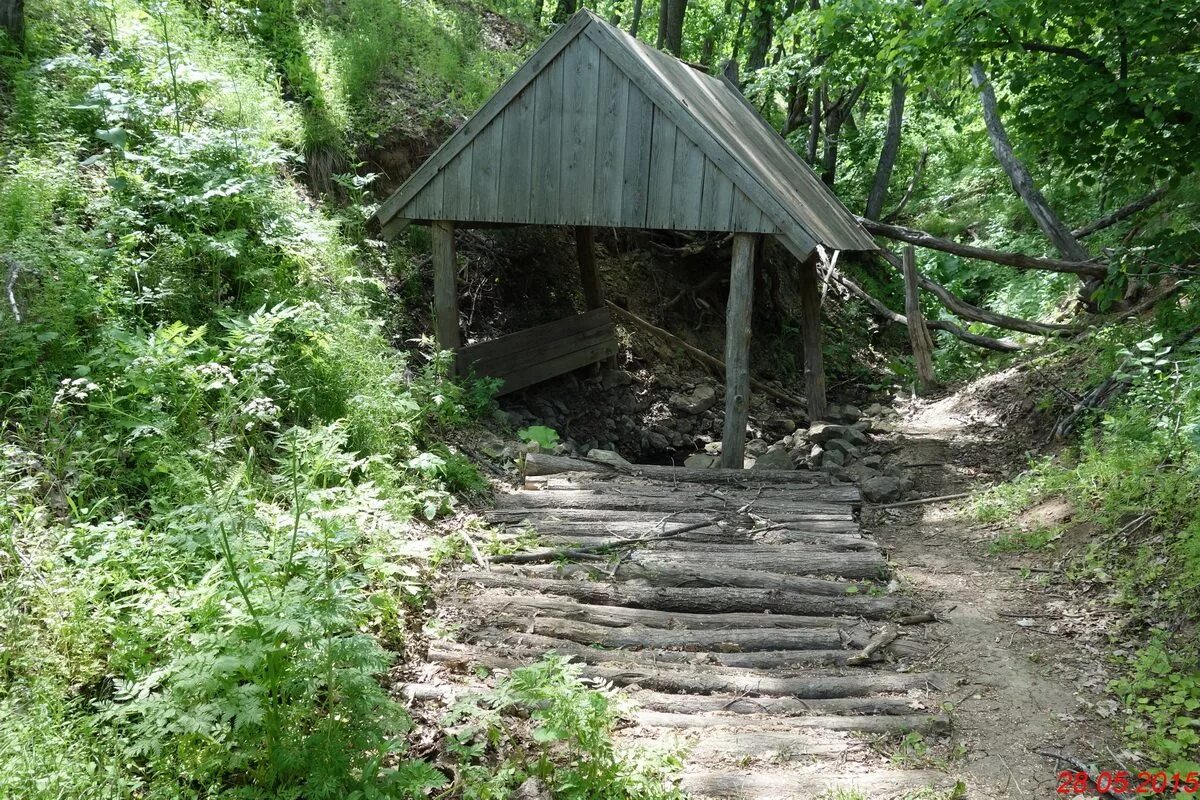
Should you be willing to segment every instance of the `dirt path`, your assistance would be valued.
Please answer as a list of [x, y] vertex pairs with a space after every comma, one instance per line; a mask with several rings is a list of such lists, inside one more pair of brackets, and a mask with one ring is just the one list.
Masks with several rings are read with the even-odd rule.
[[[959, 757], [950, 767], [970, 786], [970, 797], [1044, 798], [1057, 796], [1057, 772], [1072, 767], [1058, 763], [1034, 751], [1067, 752], [1087, 763], [1112, 763], [1113, 743], [1107, 726], [1094, 712], [1103, 705], [1102, 653], [1082, 636], [1072, 597], [1061, 588], [1055, 565], [1044, 558], [990, 552], [989, 546], [1004, 530], [975, 521], [970, 500], [864, 512], [864, 529], [884, 544], [898, 576], [945, 621], [931, 632], [935, 655], [924, 667], [968, 676], [970, 682], [951, 698], [952, 749]], [[911, 404], [891, 440], [903, 462], [911, 465], [919, 494], [928, 497], [982, 490], [1025, 461], [1021, 443], [1010, 437], [1000, 415], [986, 411], [968, 397], [956, 395], [937, 402]], [[1033, 511], [1032, 525], [1058, 522], [1068, 510], [1052, 505]]]

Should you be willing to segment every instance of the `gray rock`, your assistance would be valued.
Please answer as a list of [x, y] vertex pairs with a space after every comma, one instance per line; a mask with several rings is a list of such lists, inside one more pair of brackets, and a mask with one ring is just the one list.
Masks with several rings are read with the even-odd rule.
[[872, 403], [865, 411], [866, 416], [873, 417], [880, 417], [884, 412], [884, 407], [878, 403]]
[[821, 467], [841, 468], [845, 463], [845, 454], [840, 451], [834, 450], [827, 450], [821, 456]]
[[861, 447], [869, 447], [871, 443], [870, 437], [865, 433], [853, 427], [845, 427], [842, 438], [855, 445]]
[[511, 460], [515, 455], [515, 450], [513, 446], [491, 433], [485, 433], [482, 441], [480, 445], [480, 451], [492, 459], [504, 461]]
[[819, 464], [826, 449], [822, 445], [817, 444], [812, 446], [809, 456], [810, 459], [813, 464]]
[[758, 457], [766, 453], [771, 446], [764, 439], [753, 439], [746, 443], [745, 450], [746, 454], [751, 456]]
[[864, 499], [872, 503], [885, 503], [897, 499], [903, 491], [901, 481], [896, 478], [886, 475], [880, 475], [863, 481], [860, 486]]
[[899, 465], [894, 463], [889, 463], [882, 468], [882, 472], [886, 475], [898, 479], [904, 477], [905, 473], [903, 468]]
[[695, 415], [703, 414], [712, 408], [716, 400], [716, 391], [711, 385], [701, 384], [694, 389], [690, 394], [675, 394], [670, 397], [669, 404], [673, 411], [680, 414]]
[[791, 457], [787, 451], [781, 447], [773, 447], [756, 459], [752, 469], [768, 469], [789, 470], [794, 468]]
[[807, 434], [807, 438], [811, 441], [818, 444], [822, 444], [832, 439], [841, 438], [847, 438], [847, 431], [849, 430], [846, 426], [838, 424], [825, 422], [814, 422], [809, 428]]
[[655, 431], [651, 431], [648, 436], [649, 447], [655, 450], [662, 451], [670, 448], [670, 440], [662, 434]]
[[830, 439], [824, 443], [825, 452], [839, 452], [850, 458], [855, 458], [860, 455], [860, 451], [858, 447], [844, 439]]
[[685, 459], [684, 466], [688, 468], [703, 469], [713, 468], [719, 465], [719, 456], [705, 453], [698, 453], [692, 455]]
[[862, 418], [863, 414], [860, 409], [852, 405], [848, 405], [841, 406], [842, 420], [852, 423], [858, 422]]
[[878, 469], [882, 463], [882, 457], [878, 455], [867, 455], [862, 460], [862, 464], [867, 467], [875, 469]]
[[587, 452], [587, 458], [597, 461], [619, 467], [629, 467], [633, 465], [617, 453], [610, 450], [598, 449], [592, 449]]

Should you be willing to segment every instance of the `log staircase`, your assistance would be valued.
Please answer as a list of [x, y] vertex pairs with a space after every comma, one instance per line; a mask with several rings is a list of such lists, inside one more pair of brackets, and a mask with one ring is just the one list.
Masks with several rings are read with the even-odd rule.
[[911, 790], [946, 780], [943, 774], [882, 763], [872, 743], [914, 732], [930, 738], [949, 729], [937, 699], [955, 683], [953, 677], [921, 670], [924, 646], [914, 603], [891, 585], [887, 561], [875, 541], [861, 533], [855, 516], [861, 499], [855, 486], [831, 483], [827, 476], [801, 471], [692, 470], [650, 466], [618, 467], [586, 461], [535, 455], [528, 458], [524, 486], [499, 495], [487, 518], [510, 533], [536, 532], [539, 549], [492, 560], [487, 569], [463, 571], [453, 596], [442, 601], [460, 606], [469, 625], [460, 642], [434, 642], [431, 658], [458, 667], [509, 668], [532, 662], [552, 650], [583, 663], [584, 674], [628, 688], [639, 708], [627, 737], [649, 740], [670, 732], [692, 738], [682, 785], [693, 796], [729, 798], [818, 798], [851, 788], [870, 798], [906, 797]]

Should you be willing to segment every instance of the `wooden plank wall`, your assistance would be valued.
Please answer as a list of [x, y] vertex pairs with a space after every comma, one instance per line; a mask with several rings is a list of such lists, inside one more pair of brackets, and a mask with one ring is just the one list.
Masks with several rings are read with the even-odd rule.
[[577, 37], [400, 211], [401, 217], [421, 221], [444, 219], [461, 223], [502, 223], [599, 226], [777, 233], [778, 229], [686, 135], [586, 36]]
[[601, 308], [488, 341], [470, 345], [459, 349], [455, 367], [459, 374], [473, 374], [498, 378], [503, 382], [498, 394], [503, 395], [616, 355], [619, 349], [610, 315], [607, 309]]

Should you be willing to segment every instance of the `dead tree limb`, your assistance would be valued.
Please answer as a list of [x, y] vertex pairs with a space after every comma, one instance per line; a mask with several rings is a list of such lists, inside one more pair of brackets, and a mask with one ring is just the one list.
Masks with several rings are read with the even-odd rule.
[[8, 266], [8, 273], [5, 284], [6, 293], [12, 315], [13, 315], [15, 322], [20, 323], [22, 319], [20, 308], [17, 302], [15, 294], [15, 286], [20, 270], [20, 263], [6, 254], [3, 258], [4, 263]]
[[920, 154], [915, 169], [904, 194], [894, 209], [882, 218], [881, 222], [890, 223], [897, 219], [912, 198], [923, 174], [929, 155], [928, 149], [923, 149]]
[[[933, 294], [954, 314], [962, 319], [984, 323], [996, 327], [1041, 336], [1063, 336], [1078, 332], [1075, 326], [1034, 322], [983, 309], [959, 298], [942, 285], [920, 274], [920, 286]], [[903, 270], [901, 259], [893, 253], [882, 248], [879, 252], [882, 258], [898, 270]]]
[[[954, 323], [944, 320], [926, 320], [926, 326], [931, 329], [944, 331], [963, 341], [982, 348], [998, 352], [1015, 352], [1023, 349], [1023, 345], [1009, 339], [999, 339], [969, 332]], [[888, 308], [884, 303], [873, 296], [850, 278], [840, 273], [834, 273], [832, 277], [849, 292], [869, 305], [879, 317], [892, 323], [907, 326], [909, 322], [905, 316]]]
[[1039, 270], [1075, 274], [1087, 277], [1103, 278], [1107, 273], [1106, 267], [1093, 261], [1068, 261], [1054, 258], [1038, 257], [963, 244], [939, 238], [920, 230], [877, 222], [857, 216], [858, 222], [871, 233], [886, 238], [969, 258], [992, 262], [1021, 270]]
[[1105, 229], [1155, 204], [1167, 194], [1168, 187], [1163, 185], [1144, 196], [1092, 222], [1075, 229], [1071, 233], [1077, 239], [1086, 237], [1101, 230]]
[[[1008, 176], [1014, 190], [1018, 195], [1035, 221], [1065, 260], [1081, 263], [1090, 261], [1090, 255], [1065, 226], [1037, 187], [1025, 165], [1016, 157], [1001, 118], [993, 88], [981, 64], [975, 63], [970, 70], [971, 79], [979, 93], [985, 125], [997, 159]], [[1090, 275], [1081, 271], [1080, 275]]]

